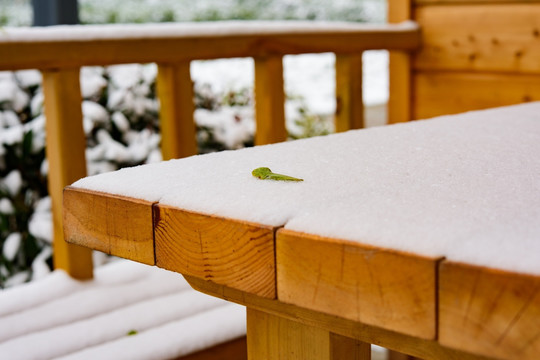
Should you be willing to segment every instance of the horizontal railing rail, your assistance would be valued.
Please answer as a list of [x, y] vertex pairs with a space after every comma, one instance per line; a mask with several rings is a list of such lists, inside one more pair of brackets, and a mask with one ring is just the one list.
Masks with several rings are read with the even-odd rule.
[[169, 24], [59, 26], [44, 28], [4, 28], [0, 33], [0, 70], [33, 68], [52, 69], [90, 65], [108, 65], [112, 64], [157, 62], [170, 63], [189, 60], [240, 57], [266, 57], [272, 55], [331, 52], [342, 54], [354, 54], [371, 49], [410, 50], [417, 48], [421, 40], [417, 25], [413, 22], [398, 24], [364, 24], [321, 22], [213, 22], [209, 23], [191, 23]]
[[157, 93], [160, 101], [161, 148], [164, 160], [196, 154], [193, 95], [190, 67], [191, 60], [242, 57], [253, 57], [255, 65], [255, 108], [256, 128], [255, 143], [259, 145], [286, 140], [282, 55], [293, 54], [331, 52], [336, 54], [336, 107], [335, 124], [337, 131], [363, 127], [362, 82], [362, 51], [380, 49], [410, 52], [420, 47], [420, 30], [414, 22], [375, 25], [367, 24], [320, 22], [258, 22], [223, 22], [166, 24], [57, 26], [44, 28], [4, 28], [0, 30], [0, 70], [40, 69], [42, 73], [47, 137], [47, 156], [49, 163], [49, 190], [52, 201], [54, 229], [54, 259], [55, 267], [64, 269], [75, 278], [88, 278], [92, 276], [91, 251], [65, 243], [63, 239], [62, 189], [85, 175], [85, 139], [82, 122], [79, 70], [81, 66], [108, 65], [127, 63], [158, 63]]

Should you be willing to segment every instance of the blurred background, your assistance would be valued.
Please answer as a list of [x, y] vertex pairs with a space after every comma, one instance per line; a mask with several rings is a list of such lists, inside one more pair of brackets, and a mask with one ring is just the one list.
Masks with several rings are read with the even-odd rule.
[[[34, 69], [14, 72], [0, 72], [0, 288], [9, 287], [45, 276], [52, 269], [52, 223], [47, 186], [48, 165], [45, 155], [45, 123], [40, 73]], [[49, 12], [50, 8], [71, 0], [0, 0], [0, 35], [3, 27], [42, 25], [58, 23], [102, 24], [242, 20], [283, 20], [385, 22], [386, 4], [385, 0], [336, 0], [331, 2], [320, 0], [139, 0], [121, 1], [99, 0], [79, 0], [77, 6], [61, 6], [62, 13]], [[87, 144], [86, 155], [88, 175], [161, 160], [160, 143], [159, 106], [155, 92], [156, 64], [128, 64], [105, 67], [86, 67], [81, 70], [83, 123]], [[191, 75], [194, 82], [198, 149], [202, 153], [252, 146], [255, 129], [253, 106], [253, 62], [251, 58], [191, 62]], [[284, 70], [287, 130], [290, 140], [333, 133], [333, 115], [335, 111], [334, 54], [284, 56]], [[385, 123], [384, 106], [388, 97], [388, 54], [384, 51], [370, 51], [363, 54], [363, 80], [367, 127]], [[94, 259], [96, 266], [108, 260], [103, 254], [96, 253]]]

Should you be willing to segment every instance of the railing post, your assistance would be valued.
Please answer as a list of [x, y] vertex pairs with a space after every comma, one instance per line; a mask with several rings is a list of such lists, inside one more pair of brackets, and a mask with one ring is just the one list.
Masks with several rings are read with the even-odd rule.
[[362, 54], [348, 55], [342, 55], [336, 54], [336, 62], [335, 66], [336, 74], [336, 101], [335, 128], [336, 132], [346, 131], [352, 129], [364, 128], [364, 110], [362, 94]]
[[[412, 93], [411, 74], [411, 54], [405, 51], [389, 51], [389, 87], [388, 114], [388, 123], [406, 122], [412, 120], [413, 115], [412, 110], [412, 101], [413, 97]], [[397, 23], [411, 19], [412, 7], [411, 0], [390, 0], [388, 4], [388, 21], [391, 23]]]
[[86, 140], [82, 125], [81, 95], [79, 81], [79, 68], [74, 69], [54, 70], [43, 71], [43, 86], [46, 123], [46, 153], [49, 165], [48, 186], [52, 202], [53, 225], [54, 233], [53, 239], [54, 261], [55, 268], [63, 269], [71, 276], [78, 279], [87, 279], [92, 277], [92, 253], [90, 249], [64, 242], [63, 228], [62, 193], [64, 187], [81, 178], [86, 176], [86, 165], [85, 156]]
[[194, 120], [194, 98], [193, 85], [190, 74], [190, 62], [187, 61], [174, 64], [158, 64], [157, 93], [160, 103], [160, 113], [161, 143], [162, 155], [164, 160], [189, 156], [197, 154], [196, 131]]
[[285, 123], [285, 103], [282, 56], [269, 56], [271, 57], [255, 58], [255, 112], [256, 124], [255, 145], [261, 145], [285, 141], [287, 138], [287, 133]]

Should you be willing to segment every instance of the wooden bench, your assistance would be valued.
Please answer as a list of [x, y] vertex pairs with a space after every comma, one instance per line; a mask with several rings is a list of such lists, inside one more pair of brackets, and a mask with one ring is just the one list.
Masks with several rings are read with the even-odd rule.
[[[3, 291], [0, 297], [0, 353], [2, 358], [17, 359], [116, 359], [120, 358], [139, 359], [245, 359], [245, 310], [240, 306], [231, 306], [196, 292], [180, 277], [155, 268], [121, 260], [96, 268], [93, 281], [81, 281], [71, 278], [63, 270], [57, 270], [43, 279]], [[211, 322], [221, 318], [222, 322], [218, 327]]]

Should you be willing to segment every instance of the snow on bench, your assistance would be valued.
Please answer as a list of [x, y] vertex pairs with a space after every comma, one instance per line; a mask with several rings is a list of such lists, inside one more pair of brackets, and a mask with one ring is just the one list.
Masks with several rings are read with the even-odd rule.
[[[83, 179], [75, 183], [75, 187], [137, 198], [198, 212], [274, 226], [283, 226], [287, 229], [347, 240], [429, 256], [444, 256], [448, 260], [536, 275], [540, 274], [540, 244], [537, 240], [540, 235], [540, 121], [540, 102], [441, 117], [429, 120], [368, 129], [285, 143], [198, 156], [126, 169]], [[304, 182], [290, 183], [257, 180], [251, 175], [252, 169], [266, 165], [276, 172], [302, 178]]]
[[123, 260], [119, 260], [96, 269], [94, 280], [83, 282], [75, 280], [59, 269], [41, 280], [5, 290], [0, 295], [0, 358], [19, 359], [48, 359], [52, 358], [73, 359], [155, 359], [176, 358], [245, 336], [245, 311], [243, 307], [199, 293], [192, 289], [180, 275], [157, 268]]

